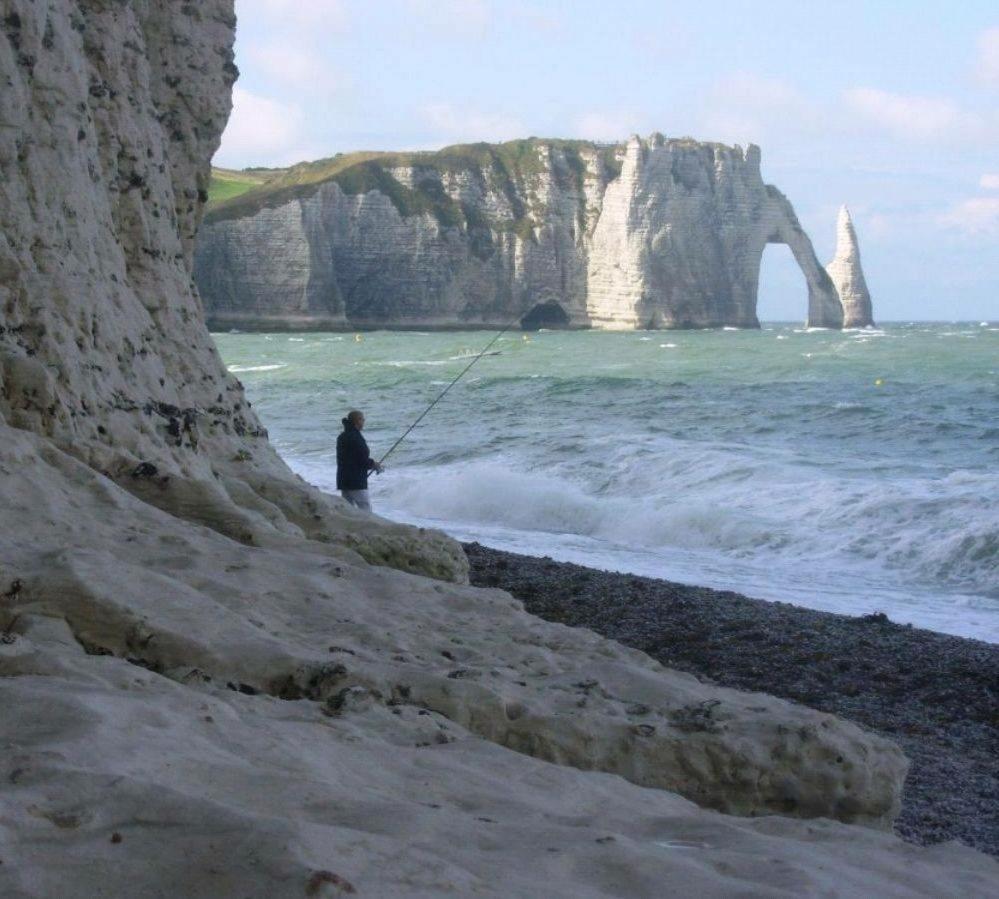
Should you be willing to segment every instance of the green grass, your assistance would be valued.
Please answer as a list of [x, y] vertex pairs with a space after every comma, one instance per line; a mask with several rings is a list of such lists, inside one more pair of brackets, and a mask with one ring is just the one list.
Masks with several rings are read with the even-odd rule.
[[[565, 161], [551, 170], [561, 188], [577, 192], [580, 198], [579, 220], [585, 222], [583, 184], [587, 171], [586, 155], [597, 154], [602, 179], [611, 180], [620, 174], [620, 163], [616, 158], [619, 147], [578, 140], [528, 138], [497, 144], [479, 143], [449, 146], [437, 151], [399, 152], [359, 151], [303, 163], [285, 169], [213, 170], [206, 221], [240, 218], [308, 196], [325, 183], [336, 183], [345, 194], [354, 196], [376, 190], [389, 199], [403, 217], [431, 214], [443, 228], [461, 228], [467, 232], [472, 253], [486, 260], [495, 250], [493, 234], [510, 231], [523, 240], [535, 240], [535, 227], [547, 216], [534, 188], [539, 176], [549, 170], [548, 153], [553, 152]], [[506, 198], [511, 213], [506, 217], [488, 217], [473, 204], [456, 201], [442, 188], [441, 179], [449, 175], [462, 175], [482, 182], [485, 188]], [[389, 170], [397, 167], [413, 168], [428, 174], [411, 188], [394, 178]]]
[[[529, 138], [497, 144], [479, 143], [449, 146], [437, 151], [393, 152], [359, 151], [303, 163], [284, 169], [214, 170], [209, 197], [207, 221], [240, 218], [311, 195], [324, 183], [334, 182], [349, 196], [377, 190], [388, 197], [402, 216], [430, 214], [444, 227], [459, 227], [478, 234], [475, 242], [479, 253], [487, 255], [493, 251], [489, 232], [510, 231], [525, 239], [532, 238], [534, 225], [546, 214], [537, 201], [534, 189], [538, 176], [548, 170], [547, 152], [554, 151], [566, 162], [552, 170], [561, 187], [577, 191], [580, 197], [580, 222], [586, 221], [586, 211], [582, 188], [587, 172], [587, 156], [597, 155], [601, 179], [611, 181], [621, 174], [621, 162], [617, 157], [623, 147], [580, 140]], [[511, 214], [503, 220], [490, 219], [451, 198], [440, 185], [442, 175], [466, 174], [470, 179], [481, 179], [485, 188], [507, 198]], [[389, 171], [397, 167], [425, 169], [428, 176], [410, 188], [396, 180]], [[680, 139], [679, 144], [694, 143], [691, 139]]]
[[260, 169], [252, 169], [239, 171], [225, 169], [213, 168], [209, 186], [207, 206], [210, 208], [239, 196], [254, 188], [266, 183], [273, 176], [274, 170]]

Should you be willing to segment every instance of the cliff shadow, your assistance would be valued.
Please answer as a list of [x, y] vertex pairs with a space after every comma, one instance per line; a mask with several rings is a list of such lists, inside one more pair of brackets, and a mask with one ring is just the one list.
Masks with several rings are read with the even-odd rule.
[[520, 321], [521, 329], [525, 331], [536, 331], [543, 328], [550, 329], [568, 329], [570, 325], [570, 318], [562, 306], [555, 301], [535, 304]]

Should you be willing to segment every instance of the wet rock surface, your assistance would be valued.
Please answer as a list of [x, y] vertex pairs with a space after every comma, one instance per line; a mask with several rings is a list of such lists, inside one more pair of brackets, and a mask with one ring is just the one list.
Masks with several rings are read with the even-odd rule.
[[645, 652], [666, 665], [723, 686], [767, 692], [848, 719], [896, 742], [912, 762], [894, 831], [908, 841], [925, 844], [954, 840], [999, 856], [999, 646], [899, 625], [878, 614], [853, 618], [719, 591], [503, 552], [472, 543], [465, 545], [474, 585], [504, 588], [523, 601], [528, 611], [554, 622], [588, 628]]

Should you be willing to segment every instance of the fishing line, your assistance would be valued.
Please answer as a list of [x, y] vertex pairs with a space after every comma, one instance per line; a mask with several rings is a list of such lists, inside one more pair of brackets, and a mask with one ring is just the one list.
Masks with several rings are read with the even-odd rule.
[[498, 340], [505, 333], [523, 317], [519, 315], [512, 320], [500, 331], [491, 340], [445, 388], [397, 440], [378, 462], [380, 466], [423, 419], [444, 397], [451, 389], [489, 350]]

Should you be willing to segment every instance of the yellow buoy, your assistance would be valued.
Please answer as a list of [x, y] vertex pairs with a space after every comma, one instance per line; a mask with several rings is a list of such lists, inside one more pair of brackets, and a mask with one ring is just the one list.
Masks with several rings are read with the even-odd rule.
[[875, 386], [882, 386], [883, 384], [883, 379], [879, 378], [874, 381]]
[[354, 337], [355, 342], [361, 342], [363, 338], [361, 334], [355, 334]]

